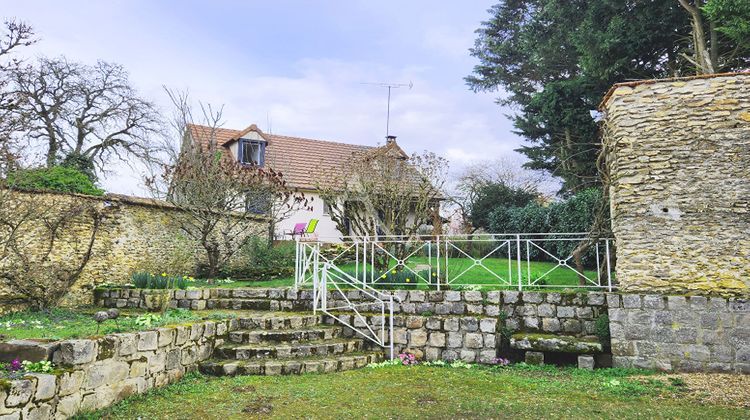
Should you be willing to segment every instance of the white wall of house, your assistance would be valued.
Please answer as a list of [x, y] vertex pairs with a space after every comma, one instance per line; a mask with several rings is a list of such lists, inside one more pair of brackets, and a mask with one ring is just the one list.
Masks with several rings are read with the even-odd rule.
[[[312, 199], [311, 204], [313, 210], [301, 209], [297, 210], [293, 215], [277, 224], [276, 231], [277, 238], [282, 238], [283, 232], [291, 231], [296, 223], [308, 223], [312, 219], [318, 219], [319, 221], [315, 233], [319, 239], [328, 242], [339, 242], [343, 234], [337, 230], [336, 224], [329, 215], [324, 213], [324, 208], [323, 201], [318, 193], [311, 191], [304, 191], [305, 196]], [[288, 235], [282, 239], [292, 239]]]

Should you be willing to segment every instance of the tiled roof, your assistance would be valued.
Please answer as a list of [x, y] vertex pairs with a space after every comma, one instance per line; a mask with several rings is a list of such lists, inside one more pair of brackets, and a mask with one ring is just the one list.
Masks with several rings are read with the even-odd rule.
[[[241, 136], [250, 131], [255, 131], [267, 140], [265, 161], [267, 166], [281, 172], [285, 181], [292, 187], [303, 189], [315, 189], [320, 182], [325, 182], [325, 175], [337, 170], [347, 163], [356, 154], [375, 149], [373, 147], [323, 140], [268, 134], [262, 132], [253, 125], [243, 130], [236, 130], [219, 128], [215, 129], [214, 136], [217, 144], [228, 147]], [[198, 125], [191, 125], [190, 129], [193, 138], [204, 144], [211, 138], [211, 128]]]

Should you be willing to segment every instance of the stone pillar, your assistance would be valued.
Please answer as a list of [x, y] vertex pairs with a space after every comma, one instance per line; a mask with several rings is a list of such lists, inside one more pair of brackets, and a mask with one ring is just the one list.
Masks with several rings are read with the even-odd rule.
[[748, 295], [750, 283], [750, 73], [636, 82], [614, 85], [600, 106], [606, 114], [604, 144], [610, 178], [612, 228], [616, 239], [617, 257], [616, 277], [623, 291], [656, 293], [720, 295]]

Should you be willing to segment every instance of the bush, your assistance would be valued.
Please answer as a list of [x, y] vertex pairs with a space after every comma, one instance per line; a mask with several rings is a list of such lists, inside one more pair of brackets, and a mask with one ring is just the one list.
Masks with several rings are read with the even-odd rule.
[[253, 238], [240, 252], [236, 263], [222, 270], [222, 276], [257, 281], [262, 281], [290, 277], [294, 274], [296, 254], [295, 243], [291, 242], [283, 242], [274, 246], [269, 245], [264, 238]]
[[73, 168], [61, 166], [56, 166], [49, 168], [44, 168], [22, 169], [9, 173], [7, 179], [7, 184], [13, 188], [23, 190], [54, 191], [83, 194], [97, 196], [102, 196], [104, 191], [96, 187], [92, 181], [83, 173]]
[[[416, 289], [420, 280], [415, 274], [408, 270], [397, 270], [393, 269], [383, 274], [375, 280], [374, 288], [391, 289]], [[429, 271], [424, 271], [419, 274], [425, 279], [429, 279]]]

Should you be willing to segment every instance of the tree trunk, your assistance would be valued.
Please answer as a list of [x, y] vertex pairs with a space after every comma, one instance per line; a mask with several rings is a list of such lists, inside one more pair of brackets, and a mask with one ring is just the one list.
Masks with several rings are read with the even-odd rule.
[[[699, 8], [700, 4], [700, 0], [696, 0], [696, 5], [692, 5], [686, 0], [678, 0], [681, 6], [690, 13], [694, 48], [694, 63], [697, 65], [697, 74], [709, 74], [714, 73], [714, 69], [711, 57], [707, 46], [703, 20]], [[710, 46], [715, 49], [714, 45]]]

